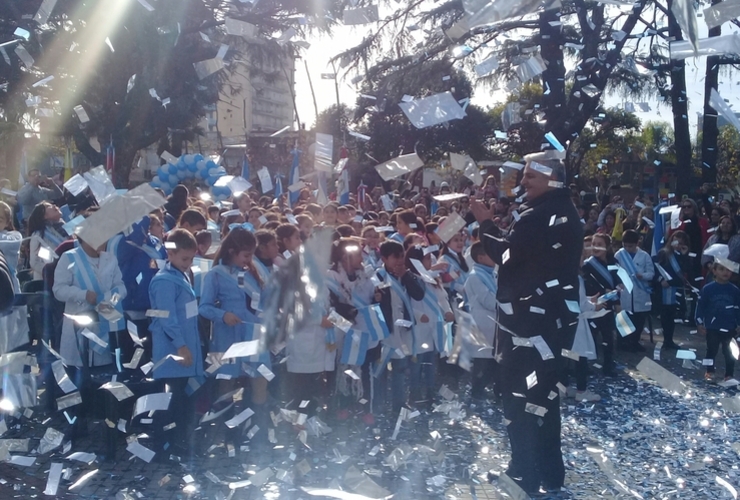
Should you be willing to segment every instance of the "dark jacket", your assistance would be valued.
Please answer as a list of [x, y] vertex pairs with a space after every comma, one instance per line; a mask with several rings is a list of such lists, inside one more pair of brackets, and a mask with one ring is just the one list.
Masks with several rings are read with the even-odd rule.
[[[585, 291], [587, 296], [592, 296], [598, 294], [603, 295], [607, 293], [607, 290], [615, 290], [622, 282], [618, 275], [616, 270], [608, 270], [608, 266], [616, 266], [618, 262], [612, 257], [605, 266], [611, 278], [611, 283], [596, 269], [596, 265], [591, 260], [596, 258], [594, 257], [585, 261], [582, 270]], [[615, 330], [616, 326], [614, 315], [614, 306], [621, 304], [619, 296], [606, 302], [605, 306], [610, 312], [597, 318], [593, 318], [590, 323], [605, 335], [611, 331]]]
[[[150, 309], [149, 284], [159, 270], [156, 259], [167, 260], [167, 255], [164, 246], [159, 243], [158, 239], [148, 234], [150, 220], [147, 216], [133, 226], [131, 233], [123, 238], [117, 248], [117, 259], [127, 291], [127, 295], [123, 302], [123, 308], [127, 311], [145, 311]], [[143, 247], [147, 248], [150, 253], [146, 252]]]
[[[691, 261], [688, 255], [684, 255], [679, 253], [673, 253], [680, 268], [681, 273], [676, 273], [669, 261], [670, 250], [664, 248], [659, 250], [658, 254], [653, 257], [654, 262], [661, 266], [671, 278], [668, 283], [671, 287], [682, 288], [685, 282], [691, 266]], [[656, 270], [657, 281], [660, 282], [666, 279]]]
[[[615, 290], [622, 282], [618, 275], [616, 270], [609, 270], [608, 267], [617, 265], [617, 261], [613, 258], [604, 266], [611, 277], [611, 283], [597, 270], [591, 259], [585, 261], [582, 269], [584, 281], [585, 292], [587, 296], [592, 296], [598, 294], [602, 295], [606, 294], [608, 290]], [[614, 305], [620, 304], [619, 295], [606, 303], [611, 310]]]
[[[554, 189], [520, 206], [520, 219], [514, 223], [507, 234], [503, 234], [493, 221], [484, 221], [480, 226], [481, 239], [488, 254], [499, 266], [498, 282], [499, 320], [501, 326], [496, 336], [496, 354], [501, 364], [508, 366], [507, 372], [515, 376], [541, 370], [552, 371], [557, 370], [562, 348], [571, 349], [577, 323], [577, 314], [570, 311], [565, 300], [579, 302], [579, 266], [583, 243], [583, 228], [568, 189]], [[513, 334], [520, 337], [543, 336], [556, 360], [544, 360], [538, 349], [527, 347], [514, 347]]]
[[1, 315], [10, 310], [15, 302], [15, 293], [13, 285], [13, 277], [10, 269], [5, 259], [4, 254], [0, 250], [0, 315]]
[[[413, 273], [407, 271], [399, 280], [402, 286], [410, 298], [417, 301], [423, 300], [425, 292], [422, 284]], [[379, 302], [382, 313], [390, 331], [392, 332], [395, 319], [401, 318], [393, 318], [392, 312], [390, 287], [386, 287], [378, 290], [382, 297]], [[413, 311], [407, 311], [404, 306], [404, 320], [414, 321]], [[378, 280], [383, 281], [382, 276], [378, 275]]]

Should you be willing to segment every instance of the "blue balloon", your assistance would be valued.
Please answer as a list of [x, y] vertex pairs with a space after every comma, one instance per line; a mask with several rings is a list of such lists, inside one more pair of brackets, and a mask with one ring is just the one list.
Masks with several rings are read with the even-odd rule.
[[218, 201], [222, 201], [228, 198], [232, 195], [231, 189], [227, 186], [214, 186], [211, 190], [213, 197]]
[[173, 174], [173, 175], [177, 173], [179, 169], [177, 165], [175, 164], [168, 164], [167, 171], [168, 169], [169, 174]]
[[181, 169], [183, 170], [178, 170], [176, 176], [181, 180], [186, 178], [189, 171], [186, 169]]
[[210, 187], [212, 187], [218, 179], [218, 178], [210, 176], [205, 179], [206, 184]]
[[169, 173], [165, 172], [158, 172], [157, 178], [159, 179], [161, 183], [169, 183]]
[[177, 175], [175, 174], [170, 174], [168, 182], [171, 186], [175, 186], [179, 184], [179, 179]]
[[209, 174], [208, 170], [204, 170], [198, 172], [198, 176], [204, 180], [209, 178]]
[[199, 162], [204, 160], [204, 157], [200, 154], [195, 154], [193, 163], [196, 164]]
[[156, 174], [158, 176], [162, 174], [167, 175], [169, 174], [167, 167], [167, 165], [162, 165], [157, 169]]
[[223, 196], [227, 197], [231, 196], [231, 191], [229, 187], [227, 186], [214, 186], [212, 189], [212, 193], [216, 196]]
[[181, 157], [181, 158], [185, 165], [190, 165], [196, 163], [195, 160], [195, 156], [191, 154], [188, 154]]
[[195, 173], [201, 171], [205, 169], [205, 163], [202, 159], [200, 161], [192, 165], [188, 166], [188, 170], [193, 173]]
[[209, 159], [209, 160], [206, 161], [206, 169], [210, 169], [209, 170], [213, 168], [217, 169], [218, 167], [218, 166], [214, 161]]
[[158, 177], [154, 177], [150, 182], [150, 186], [154, 188], [160, 188], [162, 187], [162, 183], [160, 182]]

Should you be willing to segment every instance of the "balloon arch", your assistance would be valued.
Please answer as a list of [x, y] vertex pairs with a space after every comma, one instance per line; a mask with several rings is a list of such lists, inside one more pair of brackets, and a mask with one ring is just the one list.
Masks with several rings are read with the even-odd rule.
[[217, 165], [213, 160], [204, 158], [201, 154], [187, 154], [182, 156], [174, 163], [168, 162], [157, 169], [156, 174], [150, 183], [152, 187], [162, 189], [167, 195], [171, 194], [174, 187], [186, 179], [193, 179], [200, 180], [210, 187], [213, 199], [217, 201], [223, 201], [232, 195], [231, 189], [227, 186], [215, 186], [216, 182], [227, 173], [224, 168]]

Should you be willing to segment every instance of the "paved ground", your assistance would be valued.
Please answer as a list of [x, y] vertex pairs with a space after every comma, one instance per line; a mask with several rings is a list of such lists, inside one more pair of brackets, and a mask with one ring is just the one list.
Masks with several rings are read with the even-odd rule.
[[[222, 445], [212, 449], [205, 456], [189, 462], [156, 459], [149, 464], [127, 452], [122, 432], [115, 460], [104, 460], [103, 421], [92, 422], [90, 435], [75, 442], [68, 451], [61, 448], [39, 455], [38, 443], [48, 427], [64, 430], [66, 419], [58, 414], [45, 415], [38, 407], [30, 417], [9, 418], [9, 428], [2, 439], [30, 439], [27, 452], [11, 450], [11, 455], [36, 457], [32, 466], [0, 464], [0, 499], [43, 497], [52, 463], [63, 463], [64, 475], [57, 493], [57, 498], [142, 499], [258, 499], [311, 499], [304, 487], [339, 489], [377, 498], [387, 493], [397, 499], [506, 499], [496, 485], [486, 484], [486, 471], [503, 468], [509, 457], [501, 409], [494, 402], [476, 406], [460, 391], [460, 397], [437, 412], [425, 412], [402, 424], [396, 440], [392, 439], [395, 420], [380, 420], [369, 428], [358, 417], [339, 422], [325, 415], [319, 415], [333, 430], [322, 436], [309, 435], [304, 446], [292, 426], [281, 422], [276, 433], [277, 444], [259, 453], [246, 449], [231, 459]], [[681, 377], [687, 386], [681, 394], [672, 394], [634, 370], [643, 357], [654, 357], [646, 334], [642, 342], [649, 348], [644, 354], [620, 353], [617, 357], [623, 368], [618, 377], [604, 380], [594, 371], [593, 386], [605, 399], [596, 404], [563, 401], [563, 436], [570, 498], [732, 498], [729, 487], [739, 487], [738, 458], [740, 447], [735, 428], [737, 416], [720, 406], [720, 398], [734, 396], [735, 389], [725, 389], [702, 381], [702, 367], [675, 359], [675, 351], [663, 352], [660, 364]], [[676, 338], [686, 349], [697, 349], [699, 360], [704, 356], [703, 340], [680, 326]], [[70, 452], [96, 452], [96, 460], [89, 464], [67, 459]], [[70, 490], [85, 474], [96, 471], [88, 480]]]

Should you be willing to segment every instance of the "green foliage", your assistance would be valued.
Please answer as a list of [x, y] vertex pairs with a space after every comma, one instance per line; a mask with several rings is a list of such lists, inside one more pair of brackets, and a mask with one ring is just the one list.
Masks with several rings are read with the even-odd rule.
[[593, 118], [575, 141], [570, 145], [566, 163], [571, 174], [585, 180], [596, 179], [602, 187], [618, 182], [630, 182], [632, 179], [620, 179], [622, 165], [644, 160], [645, 149], [640, 120], [633, 114], [620, 109], [612, 108], [603, 109]]
[[734, 126], [730, 125], [720, 127], [717, 143], [718, 151], [717, 166], [717, 183], [719, 188], [735, 190], [740, 184], [740, 134]]
[[491, 118], [494, 126], [499, 132], [505, 132], [502, 118], [508, 105], [520, 105], [519, 120], [514, 120], [508, 131], [506, 139], [496, 139], [492, 148], [498, 157], [507, 159], [520, 160], [524, 155], [541, 149], [542, 141], [542, 134], [540, 121], [542, 117], [541, 107], [543, 103], [543, 89], [541, 85], [531, 82], [522, 86], [517, 93], [510, 93], [504, 103], [498, 104], [488, 110], [488, 114]]
[[[575, 139], [587, 125], [598, 109], [602, 94], [607, 90], [619, 90], [640, 96], [651, 95], [653, 79], [639, 33], [662, 17], [663, 7], [650, 2], [638, 2], [633, 9], [616, 9], [598, 2], [566, 0], [556, 9], [533, 12], [529, 15], [501, 20], [471, 29], [465, 24], [470, 14], [465, 12], [466, 1], [450, 0], [439, 2], [430, 10], [428, 2], [414, 0], [398, 4], [386, 1], [394, 10], [358, 46], [347, 49], [336, 57], [348, 72], [357, 71], [370, 89], [384, 88], [390, 80], [421, 74], [426, 66], [444, 63], [492, 88], [521, 88], [531, 81], [548, 90], [540, 101], [540, 107], [520, 123], [500, 150], [510, 154], [539, 150], [545, 132], [553, 132], [562, 143]], [[541, 57], [548, 69], [533, 78], [522, 69], [532, 57]], [[498, 69], [480, 77], [474, 71], [477, 63], [494, 56], [499, 62]], [[618, 29], [623, 30], [624, 37], [610, 36]], [[364, 5], [371, 0], [359, 0]], [[574, 69], [566, 72], [566, 66]]]
[[446, 62], [440, 61], [423, 68], [420, 72], [398, 74], [396, 78], [389, 79], [386, 86], [375, 93], [377, 100], [371, 102], [360, 98], [354, 120], [361, 132], [372, 137], [369, 142], [360, 144], [360, 153], [367, 153], [381, 163], [395, 156], [416, 150], [424, 160], [439, 160], [449, 152], [466, 153], [479, 160], [491, 158], [490, 142], [493, 135], [494, 125], [491, 116], [479, 107], [468, 105], [466, 109], [467, 116], [461, 120], [454, 120], [441, 125], [422, 129], [415, 128], [405, 116], [397, 103], [401, 102], [404, 94], [419, 98], [448, 91], [459, 101], [472, 95], [472, 84], [464, 74], [456, 71]]

